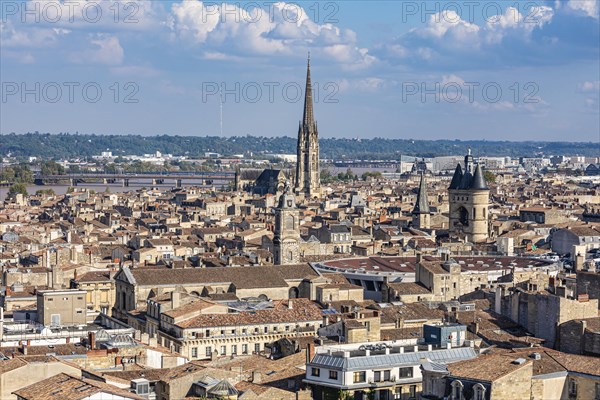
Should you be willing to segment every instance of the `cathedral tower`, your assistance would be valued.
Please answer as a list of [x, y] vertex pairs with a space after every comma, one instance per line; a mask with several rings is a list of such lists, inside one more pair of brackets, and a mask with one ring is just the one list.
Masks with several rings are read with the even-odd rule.
[[287, 185], [279, 199], [278, 205], [275, 209], [275, 223], [273, 244], [274, 246], [274, 265], [299, 264], [299, 247], [301, 239], [300, 234], [299, 211], [296, 205], [294, 196], [289, 185]]
[[313, 108], [312, 86], [310, 70], [310, 54], [308, 60], [303, 120], [300, 122], [298, 134], [297, 151], [297, 164], [295, 188], [298, 193], [302, 193], [309, 197], [314, 197], [320, 194], [319, 142], [317, 125], [314, 119]]
[[449, 232], [462, 233], [468, 241], [476, 243], [486, 241], [488, 237], [488, 224], [489, 216], [488, 212], [489, 202], [489, 191], [483, 175], [483, 171], [479, 164], [475, 165], [470, 149], [464, 160], [464, 171], [458, 163], [449, 188]]

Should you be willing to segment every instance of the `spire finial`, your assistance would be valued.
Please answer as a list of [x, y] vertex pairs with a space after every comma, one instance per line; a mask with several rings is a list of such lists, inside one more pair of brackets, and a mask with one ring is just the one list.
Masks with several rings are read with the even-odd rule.
[[470, 146], [468, 148], [468, 155], [471, 155], [472, 150]]

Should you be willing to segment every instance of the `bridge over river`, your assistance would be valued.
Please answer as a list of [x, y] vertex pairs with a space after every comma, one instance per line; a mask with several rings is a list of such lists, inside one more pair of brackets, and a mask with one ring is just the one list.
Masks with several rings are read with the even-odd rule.
[[149, 184], [154, 186], [171, 182], [177, 187], [181, 187], [186, 180], [189, 184], [200, 182], [204, 185], [214, 185], [225, 186], [235, 180], [235, 172], [200, 172], [178, 173], [161, 172], [151, 173], [104, 173], [100, 172], [96, 173], [91, 172], [54, 175], [45, 175], [39, 174], [35, 176], [35, 185], [57, 184], [63, 182], [67, 182], [71, 186], [76, 186], [80, 184], [95, 182], [101, 182], [104, 184], [114, 184], [121, 183], [124, 188], [134, 183], [141, 184]]

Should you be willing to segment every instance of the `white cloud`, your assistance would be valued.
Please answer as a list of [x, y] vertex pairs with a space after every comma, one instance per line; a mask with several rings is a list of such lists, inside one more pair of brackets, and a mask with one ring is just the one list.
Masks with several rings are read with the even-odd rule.
[[93, 48], [80, 52], [72, 53], [70, 57], [71, 61], [82, 64], [87, 63], [106, 65], [121, 65], [124, 59], [124, 51], [117, 37], [106, 35], [95, 35], [89, 41]]
[[554, 11], [551, 7], [545, 6], [539, 6], [535, 5], [530, 8], [528, 15], [521, 14], [518, 9], [509, 6], [502, 15], [497, 15], [488, 19], [485, 31], [486, 40], [491, 43], [500, 43], [505, 36], [511, 32], [521, 33], [527, 40], [535, 28], [540, 28], [551, 21], [554, 15]]
[[599, 18], [600, 10], [600, 6], [598, 0], [569, 0], [566, 5], [566, 8], [572, 11], [597, 19]]
[[425, 26], [412, 29], [392, 43], [387, 43], [377, 46], [377, 50], [383, 52], [382, 58], [406, 60], [413, 62], [418, 59], [432, 62], [445, 56], [456, 62], [460, 60], [458, 53], [475, 58], [484, 51], [502, 43], [507, 37], [511, 36], [526, 42], [530, 41], [534, 30], [542, 28], [551, 22], [554, 16], [553, 7], [533, 5], [523, 15], [518, 9], [509, 6], [499, 15], [490, 16], [481, 24], [465, 20], [455, 10], [443, 10], [429, 17]]
[[337, 62], [350, 66], [368, 66], [374, 61], [374, 57], [370, 56], [367, 50], [357, 46], [356, 34], [350, 30], [340, 28], [331, 24], [317, 24], [310, 19], [306, 10], [295, 4], [281, 2], [275, 3], [266, 8], [241, 6], [237, 3], [224, 3], [217, 5], [196, 0], [185, 0], [172, 6], [168, 24], [174, 39], [198, 46], [205, 54], [206, 59], [222, 59], [233, 56], [273, 55], [277, 54], [288, 55], [305, 54], [309, 50], [317, 55], [322, 55]]
[[600, 81], [587, 81], [578, 85], [578, 91], [582, 93], [596, 93], [600, 92]]
[[361, 92], [377, 92], [387, 87], [396, 84], [393, 82], [389, 82], [383, 79], [375, 77], [369, 77], [362, 79], [343, 79], [337, 82], [338, 87], [340, 92], [358, 91]]
[[438, 39], [455, 40], [461, 43], [469, 42], [476, 43], [480, 28], [478, 25], [464, 20], [453, 10], [444, 10], [437, 14], [431, 15], [425, 28], [417, 29], [414, 30], [418, 35], [426, 37], [433, 37]]
[[27, 28], [20, 26], [18, 29], [11, 20], [9, 19], [0, 22], [0, 40], [3, 47], [28, 48], [43, 48], [53, 46], [59, 41], [61, 37], [68, 35], [71, 31], [66, 29], [62, 29], [36, 26]]

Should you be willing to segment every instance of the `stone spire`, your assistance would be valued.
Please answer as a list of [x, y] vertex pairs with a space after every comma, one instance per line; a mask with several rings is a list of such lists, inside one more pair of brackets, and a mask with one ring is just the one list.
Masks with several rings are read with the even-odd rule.
[[425, 181], [423, 172], [421, 175], [420, 183], [417, 198], [414, 209], [413, 208], [412, 214], [429, 214], [430, 212], [426, 187]]
[[303, 118], [300, 123], [298, 134], [297, 151], [297, 163], [295, 189], [299, 193], [303, 193], [309, 196], [318, 196], [320, 192], [319, 146], [317, 125], [314, 119], [312, 84], [310, 66], [310, 52], [308, 56]]
[[315, 123], [314, 119], [313, 106], [312, 85], [310, 67], [310, 51], [308, 55], [307, 70], [306, 82], [305, 93], [305, 98], [303, 120], [303, 124], [307, 127], [312, 128]]

